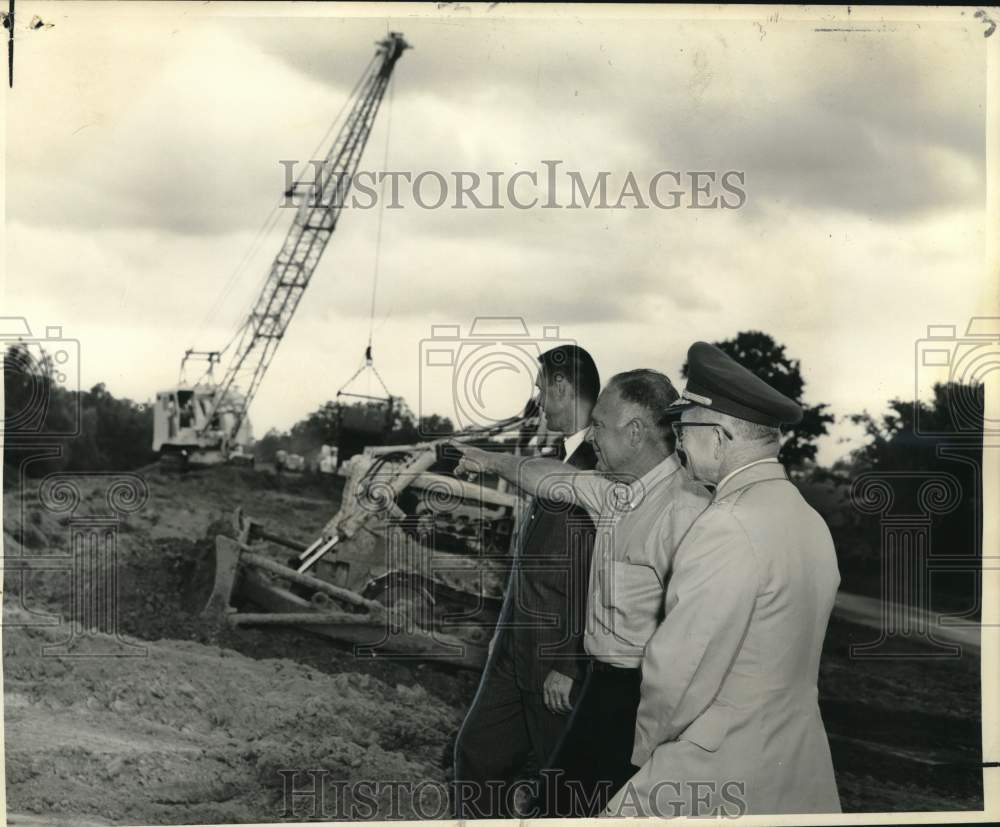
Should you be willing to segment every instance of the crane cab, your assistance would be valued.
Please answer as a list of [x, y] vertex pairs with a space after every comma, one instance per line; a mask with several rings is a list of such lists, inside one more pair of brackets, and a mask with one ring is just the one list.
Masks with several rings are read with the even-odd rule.
[[170, 463], [209, 465], [230, 461], [245, 461], [252, 464], [252, 428], [246, 416], [233, 438], [228, 437], [236, 420], [236, 410], [230, 410], [231, 406], [222, 406], [212, 414], [216, 391], [213, 387], [197, 386], [173, 388], [157, 392], [153, 420], [153, 449]]

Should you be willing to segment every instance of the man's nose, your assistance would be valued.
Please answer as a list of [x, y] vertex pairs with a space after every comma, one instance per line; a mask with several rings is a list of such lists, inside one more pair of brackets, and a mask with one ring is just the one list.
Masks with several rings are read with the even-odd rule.
[[588, 426], [585, 436], [585, 440], [593, 445], [594, 441], [594, 430], [592, 426]]

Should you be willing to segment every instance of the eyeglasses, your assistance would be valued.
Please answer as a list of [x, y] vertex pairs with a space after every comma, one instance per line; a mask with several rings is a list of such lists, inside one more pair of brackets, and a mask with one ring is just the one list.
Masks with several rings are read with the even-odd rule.
[[671, 423], [671, 427], [678, 444], [683, 443], [683, 430], [688, 428], [705, 427], [719, 428], [722, 432], [729, 440], [733, 440], [733, 436], [721, 423], [701, 422], [689, 422], [679, 421]]

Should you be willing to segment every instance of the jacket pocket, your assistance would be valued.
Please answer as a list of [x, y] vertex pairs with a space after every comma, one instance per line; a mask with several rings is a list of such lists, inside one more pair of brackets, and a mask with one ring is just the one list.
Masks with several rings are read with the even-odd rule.
[[707, 751], [714, 752], [720, 747], [729, 730], [732, 720], [732, 711], [729, 707], [720, 705], [712, 705], [696, 719], [678, 736], [678, 740], [684, 740], [694, 744]]

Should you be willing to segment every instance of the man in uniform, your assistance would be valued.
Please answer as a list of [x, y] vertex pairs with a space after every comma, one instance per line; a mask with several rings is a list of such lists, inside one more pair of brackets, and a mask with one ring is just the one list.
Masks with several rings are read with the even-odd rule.
[[[586, 671], [583, 637], [587, 578], [594, 539], [594, 524], [581, 508], [549, 507], [544, 501], [533, 502], [518, 538], [512, 570], [486, 668], [474, 700], [457, 737], [455, 752], [455, 807], [458, 818], [494, 818], [517, 814], [517, 793], [525, 789], [517, 783], [545, 764], [566, 726]], [[549, 429], [564, 436], [557, 442], [554, 462], [560, 470], [592, 470], [596, 461], [592, 446], [584, 440], [601, 384], [593, 357], [576, 345], [564, 345], [541, 354], [537, 379], [538, 403]]]
[[593, 410], [588, 438], [598, 457], [595, 471], [569, 471], [551, 460], [492, 453], [452, 443], [464, 456], [456, 472], [495, 473], [532, 495], [584, 507], [593, 517], [597, 533], [589, 577], [583, 584], [587, 595], [584, 646], [591, 659], [589, 673], [565, 738], [543, 769], [550, 769], [540, 805], [545, 811], [525, 814], [554, 817], [599, 815], [611, 796], [635, 771], [631, 758], [639, 696], [643, 650], [660, 619], [665, 584], [675, 551], [682, 537], [711, 499], [704, 487], [689, 480], [673, 450], [673, 435], [665, 413], [679, 396], [667, 377], [655, 370], [641, 369], [615, 375], [603, 390]]
[[781, 424], [799, 423], [802, 409], [715, 347], [700, 341], [688, 350], [688, 384], [678, 404], [684, 408], [674, 429], [692, 477], [715, 486], [714, 500], [692, 527], [677, 550], [665, 598], [665, 617], [646, 647], [632, 763], [641, 769], [611, 801], [607, 815], [685, 816], [841, 812], [826, 732], [817, 702], [817, 679], [822, 646], [840, 578], [831, 534], [821, 517], [805, 502], [777, 460]]

